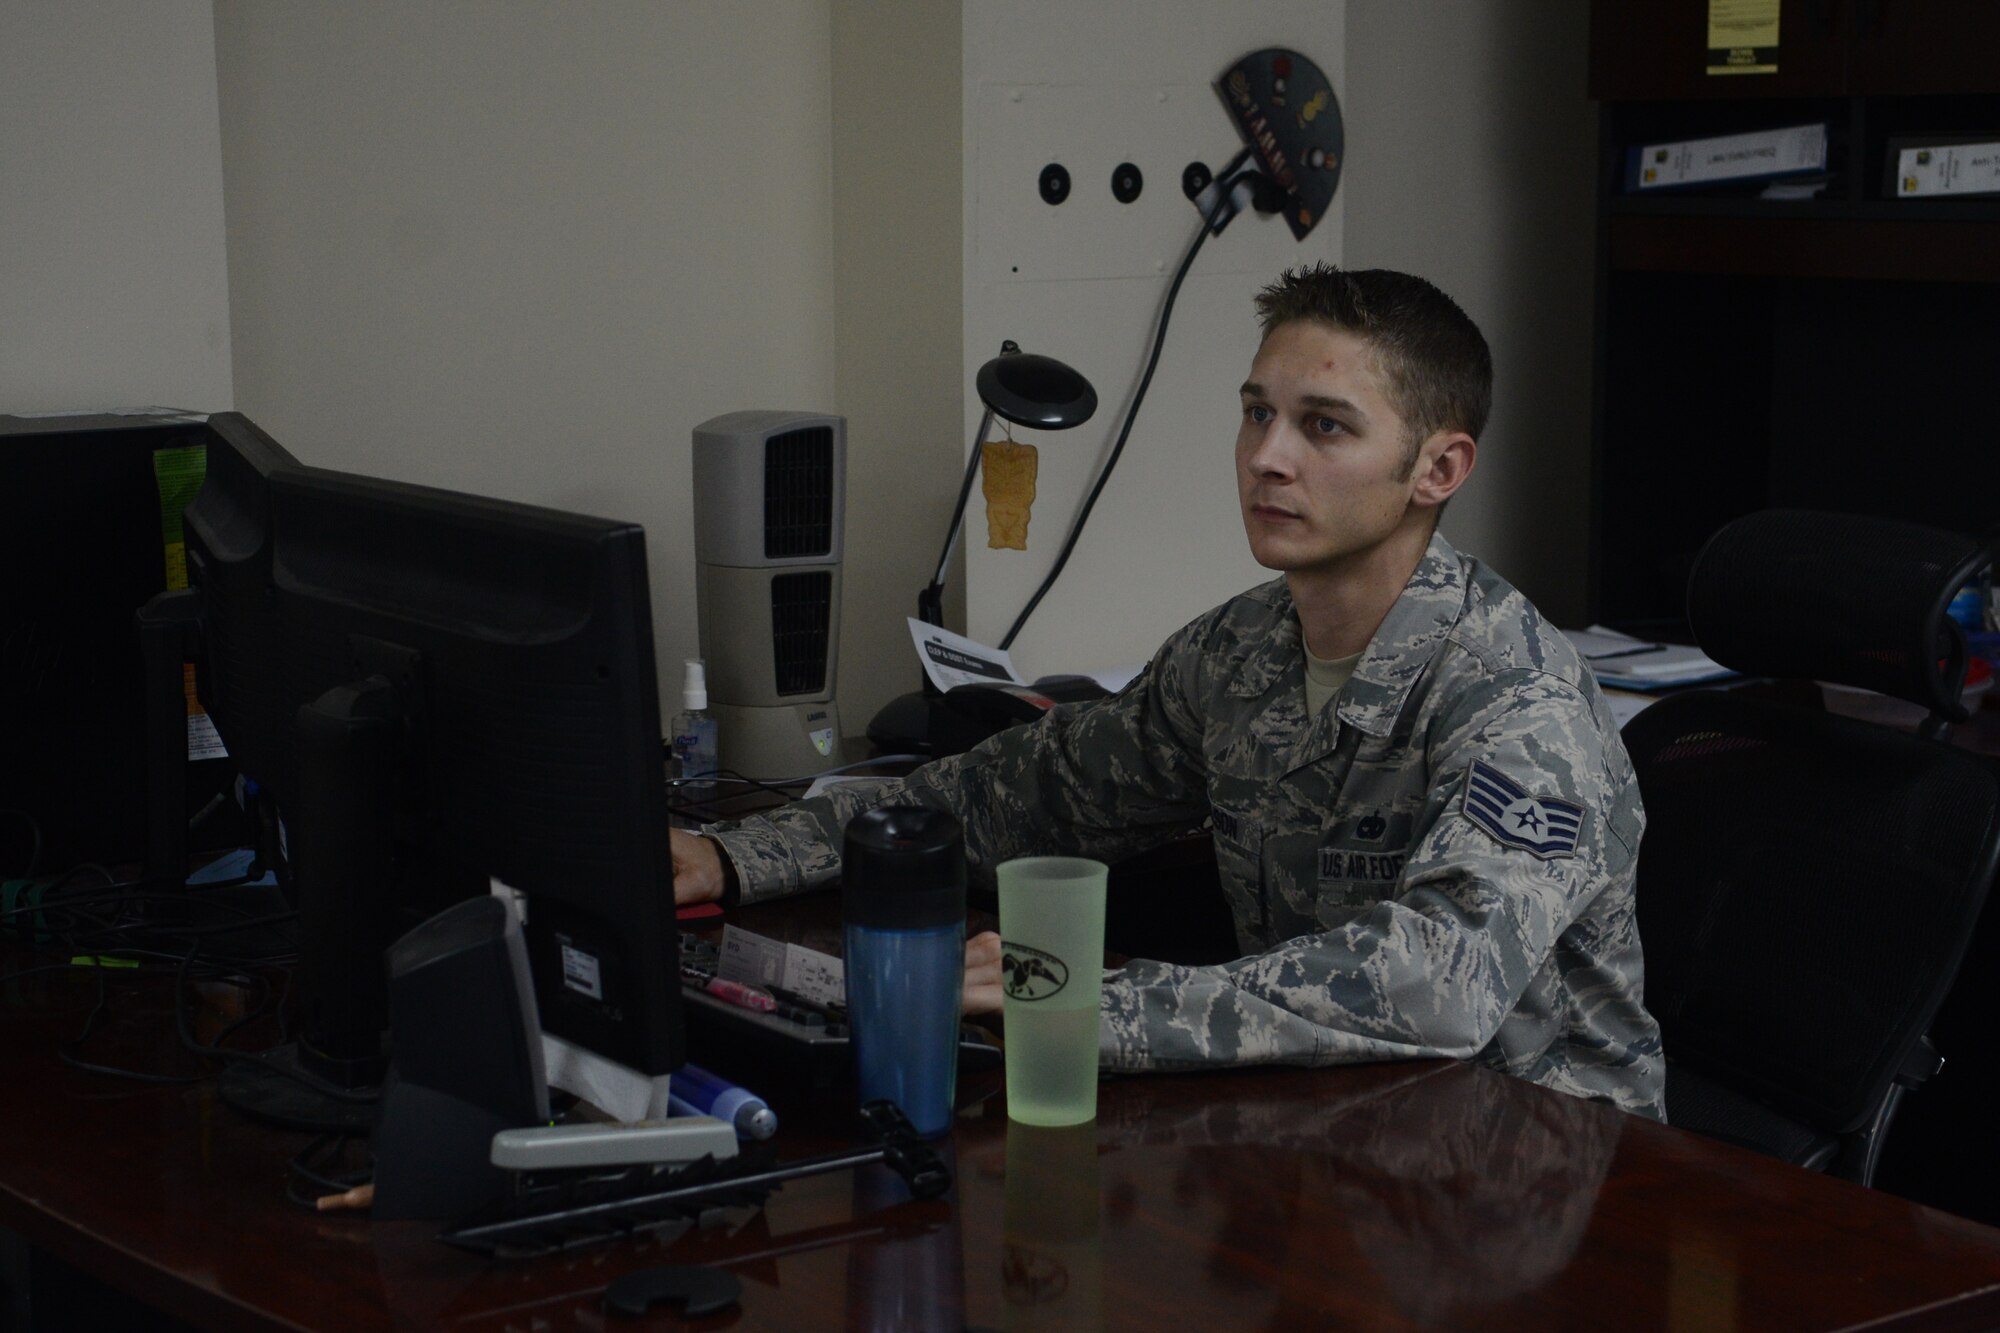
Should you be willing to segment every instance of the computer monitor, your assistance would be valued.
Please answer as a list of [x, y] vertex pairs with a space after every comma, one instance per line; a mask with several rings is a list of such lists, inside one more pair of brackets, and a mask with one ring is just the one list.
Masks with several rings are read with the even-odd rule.
[[[186, 517], [190, 582], [200, 599], [202, 697], [233, 757], [277, 805], [300, 916], [297, 1071], [337, 1089], [365, 1088], [381, 1078], [386, 1014], [382, 949], [412, 925], [498, 881], [524, 895], [528, 951], [543, 1030], [649, 1077], [669, 1073], [683, 1060], [669, 834], [643, 532], [638, 526], [366, 477], [224, 456]], [[223, 1092], [252, 1113], [304, 1122], [294, 1077], [268, 1078], [256, 1063], [232, 1068]], [[211, 454], [237, 452], [223, 434]]]
[[[172, 584], [181, 545], [180, 514], [201, 481], [208, 428], [201, 414], [165, 409], [15, 417], [0, 408], [0, 629], [0, 697], [8, 701], [0, 748], [0, 879], [61, 873], [88, 862], [124, 868], [142, 855], [146, 846], [145, 669], [133, 613]], [[211, 802], [235, 777], [223, 760], [190, 759], [188, 712], [178, 667], [172, 681], [180, 799], [174, 812], [182, 843], [210, 852], [240, 844], [245, 834], [231, 806]]]
[[[223, 711], [232, 719], [231, 732], [253, 751], [235, 766], [246, 773], [269, 767], [254, 747], [277, 732], [282, 690], [272, 659], [278, 639], [275, 602], [270, 596], [272, 557], [268, 491], [273, 474], [300, 466], [290, 453], [240, 413], [219, 413], [205, 423], [206, 462], [201, 488], [183, 516], [183, 539], [188, 549], [199, 548], [203, 588], [162, 594], [139, 611], [139, 646], [145, 665], [146, 880], [154, 887], [172, 891], [184, 886], [188, 866], [187, 798], [191, 721], [186, 703], [183, 662], [199, 658], [198, 679], [205, 709]], [[205, 604], [223, 611], [202, 624]]]

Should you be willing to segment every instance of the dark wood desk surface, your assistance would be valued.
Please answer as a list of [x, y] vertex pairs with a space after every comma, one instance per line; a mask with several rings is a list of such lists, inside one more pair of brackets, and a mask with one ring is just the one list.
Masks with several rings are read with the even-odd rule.
[[[148, 1088], [78, 1071], [57, 1060], [55, 1042], [76, 1033], [95, 996], [89, 979], [54, 972], [8, 983], [0, 1013], [9, 1071], [0, 1105], [0, 1226], [191, 1323], [227, 1329], [448, 1328], [518, 1330], [621, 1327], [601, 1306], [605, 1283], [631, 1269], [684, 1261], [723, 1265], [744, 1280], [740, 1310], [689, 1324], [664, 1308], [630, 1326], [762, 1329], [980, 1327], [1502, 1329], [1966, 1329], [2000, 1327], [2000, 1231], [1805, 1172], [1470, 1066], [1442, 1063], [1118, 1079], [1103, 1085], [1099, 1121], [1075, 1131], [1032, 1131], [1007, 1124], [996, 1075], [971, 1080], [950, 1146], [958, 1180], [948, 1201], [914, 1204], [882, 1168], [795, 1181], [733, 1227], [609, 1245], [527, 1262], [494, 1262], [440, 1245], [427, 1224], [308, 1213], [283, 1202], [285, 1164], [305, 1138], [245, 1122], [217, 1101], [211, 1084]], [[99, 1021], [91, 1056], [180, 1070], [159, 987], [119, 985]], [[739, 915], [753, 929], [810, 937], [825, 929], [766, 907]], [[781, 1136], [803, 1153], [824, 1146], [793, 1124]], [[26, 960], [12, 948], [0, 957], [9, 972]]]

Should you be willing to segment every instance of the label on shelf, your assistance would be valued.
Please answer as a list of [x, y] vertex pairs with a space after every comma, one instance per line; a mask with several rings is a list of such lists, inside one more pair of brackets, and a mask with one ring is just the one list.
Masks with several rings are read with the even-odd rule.
[[2000, 141], [1948, 145], [1904, 147], [1897, 153], [1895, 196], [1902, 198], [2000, 193]]
[[1626, 189], [1640, 191], [1820, 172], [1827, 170], [1827, 127], [1823, 122], [1779, 129], [1631, 148], [1627, 153]]

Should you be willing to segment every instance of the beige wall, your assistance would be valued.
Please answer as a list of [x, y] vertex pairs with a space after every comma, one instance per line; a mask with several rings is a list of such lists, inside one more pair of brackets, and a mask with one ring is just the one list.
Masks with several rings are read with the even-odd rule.
[[1476, 0], [1353, 0], [1348, 10], [1346, 262], [1357, 267], [1390, 267], [1423, 274], [1455, 297], [1486, 334], [1496, 361], [1496, 400], [1474, 476], [1448, 510], [1442, 526], [1454, 543], [1488, 560], [1563, 625], [1581, 624], [1587, 594], [1590, 390], [1592, 374], [1595, 108], [1585, 95], [1588, 0]]
[[230, 337], [216, 102], [213, 20], [208, 0], [45, 0], [0, 4], [0, 412], [25, 413], [152, 405], [219, 411], [231, 406]]
[[934, 568], [964, 462], [961, 411], [960, 165], [964, 156], [960, 112], [960, 12], [957, 0], [837, 0], [832, 9], [832, 111], [834, 286], [832, 328], [837, 410], [849, 419], [849, 458], [839, 699], [845, 731], [861, 735], [878, 707], [897, 694], [918, 688], [921, 676], [905, 623]]
[[[1585, 0], [1261, 0], [1236, 6], [1186, 0], [737, 0], [671, 4], [354, 0], [334, 6], [231, 0], [94, 0], [0, 9], [0, 411], [147, 403], [244, 410], [309, 461], [638, 520], [648, 528], [665, 707], [677, 699], [680, 658], [695, 651], [688, 438], [696, 422], [752, 405], [838, 411], [851, 419], [842, 704], [849, 733], [917, 676], [902, 622], [934, 559], [978, 407], [968, 385], [1004, 337], [1070, 361], [1095, 381], [1103, 406], [1082, 431], [1041, 437], [1042, 483], [1027, 553], [984, 550], [984, 507], [974, 502], [964, 624], [997, 640], [1047, 566], [1125, 407], [1166, 279], [1195, 228], [1177, 178], [1189, 158], [1219, 163], [1237, 143], [1209, 83], [1237, 55], [1273, 43], [1305, 51], [1332, 76], [1347, 121], [1348, 159], [1335, 211], [1302, 246], [1275, 220], [1246, 216], [1206, 246], [1184, 291], [1149, 403], [1071, 567], [1015, 647], [1029, 673], [1133, 663], [1188, 617], [1264, 575], [1244, 552], [1227, 462], [1236, 384], [1255, 344], [1248, 296], [1283, 265], [1316, 258], [1421, 271], [1458, 296], [1495, 344], [1501, 393], [1477, 474], [1446, 526], [1563, 618], [1582, 603], [1587, 482], [1592, 111], [1583, 94]], [[1033, 198], [1033, 172], [1047, 159], [1070, 165], [1078, 192], [1058, 211]], [[1140, 203], [1115, 205], [1105, 181], [1123, 159], [1147, 172]]]
[[677, 706], [682, 658], [697, 652], [690, 502], [691, 427], [713, 415], [753, 406], [830, 411], [834, 404], [829, 104], [830, 36], [827, 0], [655, 5], [347, 0], [334, 6], [218, 0], [215, 10], [238, 406], [307, 462], [638, 521], [647, 529], [664, 712]]

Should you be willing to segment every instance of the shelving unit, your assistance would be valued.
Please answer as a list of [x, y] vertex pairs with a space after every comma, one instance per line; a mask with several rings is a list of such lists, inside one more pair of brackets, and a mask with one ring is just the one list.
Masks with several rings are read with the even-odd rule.
[[[1776, 504], [1875, 513], [1985, 533], [2000, 527], [2000, 198], [1901, 200], [1890, 196], [1885, 165], [1891, 137], [2000, 130], [2000, 4], [1990, 0], [1784, 0], [1776, 75], [1708, 75], [1704, 0], [1593, 0], [1591, 92], [1601, 105], [1596, 363], [1594, 377], [1594, 606], [1598, 620], [1650, 637], [1686, 638], [1683, 597], [1689, 565], [1709, 534], [1739, 514]], [[1986, 1085], [2000, 1070], [1989, 1016], [2000, 1001], [2000, 905], [1990, 906], [1932, 1034], [1948, 1060], [1945, 1074], [1905, 1100], [1876, 1179], [1882, 1189], [1985, 1221], [2000, 1224], [2000, 1161], [1988, 1145]], [[1626, 147], [1825, 121], [1831, 179], [1819, 198], [1762, 200], [1757, 187], [1636, 196], [1623, 193]], [[1883, 911], [1895, 911], [1895, 885], [1884, 884]]]
[[[1885, 176], [1891, 138], [2000, 130], [2000, 5], [1987, 0], [1783, 0], [1776, 74], [1713, 75], [1707, 72], [1704, 0], [1593, 0], [1591, 92], [1601, 105], [1596, 367], [1594, 376], [1593, 609], [1600, 620], [1647, 635], [1683, 636], [1685, 573], [1704, 539], [1729, 519], [1763, 506], [1794, 505], [1877, 513], [1983, 532], [2000, 525], [2000, 458], [1989, 382], [2000, 361], [2000, 198], [1897, 200]], [[1624, 193], [1624, 156], [1629, 147], [1817, 122], [1828, 125], [1829, 180], [1818, 198], [1761, 199], [1762, 184], [1640, 195]]]

